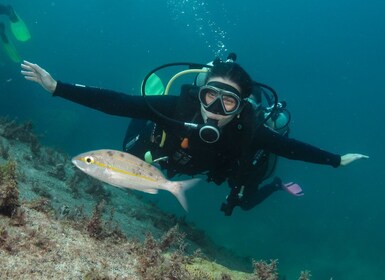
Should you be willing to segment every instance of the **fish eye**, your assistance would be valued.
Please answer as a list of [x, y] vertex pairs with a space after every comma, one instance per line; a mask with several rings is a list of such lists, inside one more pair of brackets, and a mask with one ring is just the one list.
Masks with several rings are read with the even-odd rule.
[[88, 157], [85, 157], [85, 162], [88, 164], [93, 164], [94, 162], [94, 158], [90, 156], [86, 156]]

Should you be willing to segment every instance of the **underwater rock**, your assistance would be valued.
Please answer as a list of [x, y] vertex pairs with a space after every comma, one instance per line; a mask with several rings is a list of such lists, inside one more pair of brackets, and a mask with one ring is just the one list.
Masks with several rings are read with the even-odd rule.
[[[255, 279], [255, 274], [232, 270], [219, 263], [232, 264], [233, 269], [252, 270], [251, 264], [218, 246], [207, 237], [205, 233], [183, 219], [163, 212], [158, 207], [132, 192], [113, 189], [82, 175], [72, 168], [68, 155], [60, 153], [56, 150], [42, 146], [32, 138], [31, 125], [20, 125], [13, 121], [5, 121], [0, 118], [0, 149], [4, 150], [0, 154], [0, 169], [0, 262], [2, 266], [0, 273], [0, 279], [25, 279], [26, 275], [32, 279], [130, 279], [134, 280], [155, 279], [171, 279], [196, 280], [200, 279], [227, 280]], [[198, 249], [202, 253], [198, 256], [190, 253]], [[301, 280], [305, 280], [308, 274], [303, 274]], [[186, 244], [193, 249], [186, 250]], [[11, 158], [15, 161], [5, 162]], [[240, 264], [236, 268], [234, 263]], [[179, 226], [181, 233], [175, 225]]]

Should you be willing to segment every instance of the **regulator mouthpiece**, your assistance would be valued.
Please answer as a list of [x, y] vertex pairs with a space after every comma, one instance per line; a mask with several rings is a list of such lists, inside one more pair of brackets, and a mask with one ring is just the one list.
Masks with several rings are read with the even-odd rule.
[[201, 127], [199, 131], [199, 135], [202, 140], [207, 143], [214, 143], [218, 141], [220, 137], [220, 132], [218, 126], [218, 120], [210, 119], [211, 118], [207, 119], [207, 123]]

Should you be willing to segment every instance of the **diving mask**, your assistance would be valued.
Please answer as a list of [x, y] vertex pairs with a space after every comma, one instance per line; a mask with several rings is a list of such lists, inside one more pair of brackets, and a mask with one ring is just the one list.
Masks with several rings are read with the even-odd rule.
[[199, 91], [199, 99], [204, 109], [214, 114], [225, 115], [232, 115], [236, 114], [240, 112], [243, 106], [242, 100], [240, 97], [240, 92], [235, 88], [225, 83], [220, 82], [216, 81], [212, 81], [201, 87]]

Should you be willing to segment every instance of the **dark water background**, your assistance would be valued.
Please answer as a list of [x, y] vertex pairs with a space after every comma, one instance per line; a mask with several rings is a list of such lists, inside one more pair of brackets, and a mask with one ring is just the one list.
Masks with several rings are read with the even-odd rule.
[[[281, 191], [248, 213], [236, 209], [231, 217], [226, 217], [218, 210], [228, 190], [226, 186], [203, 185], [188, 192], [190, 211], [187, 218], [202, 228], [219, 244], [234, 250], [239, 254], [259, 259], [279, 258], [281, 271], [289, 279], [296, 279], [299, 269], [310, 269], [315, 279], [385, 279], [384, 203], [385, 187], [383, 176], [385, 149], [384, 115], [385, 33], [385, 2], [357, 0], [297, 1], [224, 0], [104, 1], [16, 1], [10, 2], [29, 26], [33, 38], [25, 44], [14, 42], [22, 57], [46, 68], [54, 77], [63, 81], [99, 86], [129, 93], [138, 93], [142, 77], [151, 69], [161, 64], [178, 61], [208, 62], [217, 54], [224, 59], [229, 51], [236, 51], [240, 62], [255, 79], [273, 86], [288, 103], [293, 116], [291, 136], [337, 153], [358, 152], [370, 155], [371, 159], [337, 169], [281, 159], [277, 171], [284, 181], [294, 180], [304, 187], [305, 197], [295, 198]], [[44, 143], [73, 154], [100, 148], [120, 149], [128, 119], [109, 116], [50, 96], [36, 85], [24, 81], [19, 72], [19, 65], [13, 63], [0, 51], [0, 114], [16, 117], [21, 121], [32, 120]], [[164, 209], [182, 215], [180, 207], [169, 194], [161, 194], [155, 198]]]

